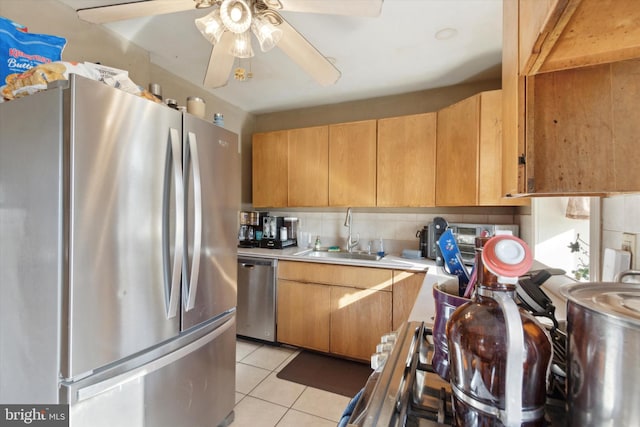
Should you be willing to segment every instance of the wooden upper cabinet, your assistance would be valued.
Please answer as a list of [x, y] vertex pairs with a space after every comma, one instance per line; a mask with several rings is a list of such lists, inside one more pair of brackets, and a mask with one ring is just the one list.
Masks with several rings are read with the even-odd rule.
[[253, 135], [252, 144], [252, 198], [254, 207], [287, 207], [288, 165], [288, 131], [277, 131], [277, 132], [257, 133]]
[[378, 120], [377, 185], [377, 206], [388, 207], [400, 206], [411, 207], [435, 206], [436, 142], [436, 132], [437, 112], [429, 113], [389, 118]]
[[[518, 66], [516, 70], [518, 74], [526, 74], [547, 54], [546, 49], [550, 48], [551, 37], [556, 37], [558, 23], [560, 16], [567, 6], [568, 0], [508, 0], [503, 2], [503, 9], [512, 9], [516, 11], [516, 16], [509, 16], [509, 22], [507, 22], [507, 13], [503, 17], [506, 25], [514, 25], [516, 32], [512, 38], [507, 39], [503, 38], [503, 43], [519, 43], [518, 62]], [[543, 46], [545, 51], [541, 57]], [[503, 31], [507, 30], [503, 26]]]
[[473, 206], [478, 203], [477, 192], [479, 148], [479, 133], [480, 99], [479, 95], [475, 95], [443, 109], [437, 113], [437, 130], [436, 179], [436, 206]]
[[329, 125], [329, 206], [361, 206], [370, 207], [376, 205], [376, 160], [377, 120], [364, 121]]
[[503, 149], [502, 112], [503, 105], [502, 90], [481, 92], [480, 99], [479, 149], [478, 190], [478, 205], [485, 206], [496, 206], [500, 205], [517, 206], [530, 206], [530, 199], [525, 197], [506, 197], [502, 183]]
[[479, 159], [477, 197], [478, 205], [499, 205], [509, 203], [503, 200], [501, 171], [502, 167], [502, 90], [483, 92], [480, 96], [479, 139]]
[[301, 207], [323, 207], [328, 205], [328, 125], [308, 128], [294, 129], [288, 131], [289, 152], [288, 159], [288, 206]]
[[542, 74], [535, 77], [535, 84], [528, 87], [528, 96], [535, 101], [529, 107], [527, 113], [527, 162], [528, 192], [540, 194], [607, 193], [640, 191], [640, 173], [637, 166], [640, 161], [637, 139], [640, 134], [640, 105], [637, 98], [640, 93], [640, 59]]
[[638, 102], [640, 66], [640, 11], [637, 0], [520, 0], [503, 2], [503, 118], [502, 177], [504, 192], [540, 195], [601, 194], [640, 191], [640, 174], [635, 173], [639, 159], [636, 140], [640, 131]]
[[[502, 190], [504, 194], [521, 194], [526, 192], [525, 177], [525, 165], [518, 160], [525, 155], [525, 77], [520, 74], [520, 49], [518, 40], [519, 36], [519, 1], [503, 1], [503, 35], [502, 80], [502, 159], [501, 167], [502, 173]], [[527, 0], [534, 5], [544, 5], [545, 1]]]
[[503, 197], [502, 180], [502, 90], [495, 90], [480, 93], [457, 103], [438, 112], [438, 127], [436, 164], [436, 206], [518, 205], [530, 203], [527, 200]]
[[527, 75], [614, 62], [640, 57], [640, 10], [637, 0], [519, 0], [520, 12], [519, 16], [521, 55], [521, 73]]

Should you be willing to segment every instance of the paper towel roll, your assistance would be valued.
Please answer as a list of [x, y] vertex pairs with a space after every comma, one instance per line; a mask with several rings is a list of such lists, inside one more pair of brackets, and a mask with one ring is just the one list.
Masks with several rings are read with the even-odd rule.
[[630, 264], [631, 256], [630, 252], [622, 250], [618, 250], [610, 248], [605, 248], [604, 254], [602, 278], [603, 282], [611, 282], [617, 274], [630, 268]]

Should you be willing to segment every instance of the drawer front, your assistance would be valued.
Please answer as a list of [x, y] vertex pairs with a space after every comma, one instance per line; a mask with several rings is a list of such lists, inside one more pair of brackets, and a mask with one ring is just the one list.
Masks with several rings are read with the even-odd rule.
[[373, 289], [383, 291], [392, 291], [393, 270], [377, 268], [302, 262], [295, 262], [281, 261], [278, 266], [278, 278], [283, 279], [292, 280], [305, 283], [319, 283], [331, 285], [336, 285], [366, 289]]

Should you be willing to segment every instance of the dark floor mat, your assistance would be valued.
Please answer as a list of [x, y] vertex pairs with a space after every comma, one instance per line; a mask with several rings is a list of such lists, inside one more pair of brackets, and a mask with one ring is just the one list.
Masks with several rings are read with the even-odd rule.
[[352, 398], [365, 384], [372, 371], [368, 364], [351, 361], [316, 353], [307, 351], [302, 351], [276, 375], [279, 378]]

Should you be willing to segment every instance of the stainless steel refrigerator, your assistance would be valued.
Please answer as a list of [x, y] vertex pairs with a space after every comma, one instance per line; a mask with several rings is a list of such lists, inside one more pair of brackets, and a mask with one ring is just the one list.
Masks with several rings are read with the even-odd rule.
[[0, 105], [0, 404], [69, 404], [71, 426], [177, 427], [215, 426], [232, 420], [235, 391], [236, 223], [239, 209], [240, 156], [237, 135], [201, 119], [73, 74], [64, 85]]

